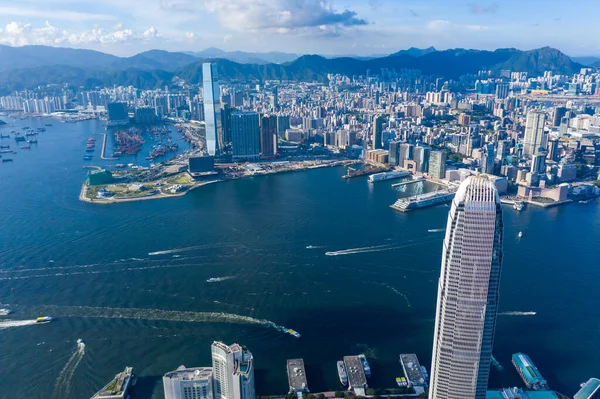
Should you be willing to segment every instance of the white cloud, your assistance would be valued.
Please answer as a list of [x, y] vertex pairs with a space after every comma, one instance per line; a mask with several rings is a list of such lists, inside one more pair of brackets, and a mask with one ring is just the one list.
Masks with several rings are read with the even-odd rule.
[[358, 17], [356, 12], [346, 9], [342, 11], [335, 10], [326, 0], [205, 0], [205, 6], [207, 10], [216, 14], [222, 26], [232, 30], [241, 31], [270, 30], [274, 32], [287, 32], [298, 29], [307, 28], [314, 28], [319, 29], [320, 26], [348, 27], [368, 24], [365, 20]]
[[100, 28], [94, 28], [90, 30], [82, 31], [69, 31], [57, 28], [46, 21], [45, 25], [37, 28], [29, 24], [14, 22], [7, 24], [3, 31], [0, 28], [0, 43], [14, 46], [35, 45], [63, 46], [68, 45], [79, 46], [93, 44], [110, 44], [140, 42], [149, 41], [160, 37], [160, 35], [155, 27], [151, 27], [143, 32], [136, 32], [130, 29], [124, 29], [120, 24], [116, 26], [111, 30], [107, 30]]
[[79, 21], [102, 20], [114, 20], [115, 16], [104, 14], [99, 14], [80, 12], [65, 10], [45, 10], [37, 8], [6, 6], [0, 6], [0, 15], [7, 16], [12, 16], [32, 18], [48, 18], [58, 20]]

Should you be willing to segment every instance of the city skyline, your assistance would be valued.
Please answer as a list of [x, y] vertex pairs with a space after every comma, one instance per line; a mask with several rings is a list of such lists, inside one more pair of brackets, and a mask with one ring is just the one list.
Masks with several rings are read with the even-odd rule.
[[2, 0], [0, 4], [0, 44], [14, 45], [45, 45], [94, 49], [118, 55], [128, 55], [154, 48], [175, 51], [197, 51], [212, 47], [228, 50], [261, 51], [282, 51], [300, 53], [373, 55], [390, 53], [409, 47], [463, 48], [490, 49], [510, 47], [525, 49], [552, 46], [573, 56], [600, 56], [600, 46], [593, 40], [598, 28], [591, 14], [580, 11], [597, 6], [592, 0], [581, 0], [559, 10], [540, 0], [525, 3], [512, 0], [502, 2], [478, 1], [442, 2], [437, 0], [396, 2], [391, 0], [349, 1], [345, 2], [312, 0], [301, 2], [287, 0], [251, 1], [230, 0], [220, 1], [167, 0], [152, 2], [143, 8], [133, 0], [101, 2], [65, 0], [46, 2], [32, 0], [18, 4]]

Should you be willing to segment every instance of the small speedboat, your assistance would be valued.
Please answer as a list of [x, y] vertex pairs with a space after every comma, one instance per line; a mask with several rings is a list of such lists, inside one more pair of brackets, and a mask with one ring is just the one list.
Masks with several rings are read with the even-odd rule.
[[523, 234], [521, 231], [520, 231], [517, 236], [519, 237], [517, 238], [522, 238]]
[[39, 317], [36, 319], [36, 323], [41, 324], [45, 324], [50, 322], [54, 319], [52, 317], [48, 316], [42, 316], [44, 317]]

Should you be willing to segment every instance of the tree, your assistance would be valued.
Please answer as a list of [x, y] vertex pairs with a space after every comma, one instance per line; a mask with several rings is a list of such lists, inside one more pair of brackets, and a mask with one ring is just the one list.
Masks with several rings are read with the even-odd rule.
[[315, 395], [311, 394], [309, 394], [305, 397], [308, 399], [316, 399]]
[[366, 394], [371, 396], [376, 394], [376, 393], [375, 389], [371, 388], [369, 388], [366, 390]]
[[335, 391], [335, 395], [334, 393], [335, 398], [342, 398], [344, 397], [344, 393], [340, 391]]
[[316, 398], [319, 399], [324, 399], [326, 398], [324, 394], [321, 393], [317, 395]]

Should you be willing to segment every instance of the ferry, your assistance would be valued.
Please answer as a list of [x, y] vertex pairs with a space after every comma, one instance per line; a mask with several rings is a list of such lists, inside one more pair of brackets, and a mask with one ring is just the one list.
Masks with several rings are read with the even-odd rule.
[[402, 198], [396, 201], [391, 207], [397, 210], [405, 212], [426, 207], [432, 206], [451, 201], [454, 197], [456, 193], [443, 190], [441, 191], [433, 192], [406, 198]]
[[296, 331], [292, 329], [288, 329], [287, 332], [289, 334], [297, 338], [300, 338], [301, 337], [300, 333], [299, 333]]
[[0, 308], [0, 316], [5, 316], [10, 314], [11, 312], [12, 311], [6, 308], [2, 308], [1, 310]]
[[358, 357], [360, 361], [364, 371], [366, 377], [370, 377], [371, 375], [371, 371], [370, 366], [364, 354], [359, 354]]
[[36, 323], [41, 324], [45, 324], [50, 322], [54, 319], [53, 318], [49, 316], [45, 316], [43, 317], [39, 317], [36, 319]]
[[396, 377], [396, 381], [397, 385], [401, 388], [405, 388], [408, 387], [408, 382], [405, 377]]
[[411, 175], [412, 174], [408, 171], [391, 171], [387, 172], [377, 173], [369, 176], [368, 180], [370, 183], [374, 183], [374, 182], [386, 180], [398, 178], [407, 177]]
[[518, 211], [522, 211], [524, 208], [524, 202], [520, 201], [515, 201], [515, 203], [513, 205], [513, 209], [517, 210]]
[[345, 386], [348, 384], [348, 377], [345, 365], [346, 364], [342, 361], [338, 361], [337, 364], [338, 374], [341, 384]]

